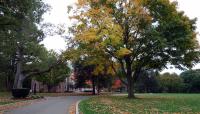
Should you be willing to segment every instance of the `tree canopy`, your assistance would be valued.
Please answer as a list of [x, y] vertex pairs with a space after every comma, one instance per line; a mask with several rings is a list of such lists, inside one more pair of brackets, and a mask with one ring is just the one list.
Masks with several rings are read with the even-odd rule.
[[[34, 77], [37, 81], [42, 82], [42, 83], [47, 85], [48, 86], [48, 90], [49, 90], [53, 87], [58, 85], [60, 82], [64, 82], [67, 76], [68, 78], [70, 74], [70, 69], [67, 62], [64, 61], [60, 63], [51, 69], [49, 70], [50, 71], [42, 74], [40, 74], [42, 75], [38, 77]], [[58, 56], [54, 51], [50, 51], [48, 54], [48, 57], [45, 62], [50, 66], [51, 65], [57, 62]], [[44, 62], [43, 64], [45, 64]]]
[[[30, 71], [37, 68], [38, 69], [45, 69], [47, 65], [46, 66], [43, 62], [46, 58], [46, 56], [48, 52], [45, 47], [41, 44], [39, 43], [43, 40], [44, 36], [44, 35], [43, 31], [39, 28], [39, 25], [42, 20], [42, 16], [49, 8], [49, 6], [45, 4], [40, 0], [22, 0], [24, 1], [18, 0], [4, 0], [0, 2], [0, 37], [1, 42], [0, 43], [0, 56], [1, 60], [4, 60], [4, 65], [2, 65], [8, 68], [8, 69], [1, 69], [5, 71], [2, 71], [7, 75], [11, 75], [15, 74], [14, 88], [22, 88], [23, 79], [27, 77], [23, 75], [31, 72]], [[12, 73], [10, 73], [9, 74], [9, 68]]]
[[76, 8], [72, 10], [74, 15], [70, 17], [75, 20], [75, 23], [70, 30], [74, 37], [72, 37], [72, 45], [74, 46], [74, 50], [78, 50], [80, 56], [88, 56], [90, 52], [95, 51], [97, 56], [101, 52], [107, 59], [120, 65], [120, 69], [127, 82], [128, 88], [129, 98], [135, 97], [133, 88], [135, 81], [139, 78], [141, 70], [154, 69], [160, 70], [166, 67], [167, 64], [171, 64], [180, 69], [190, 68], [199, 61], [199, 45], [196, 38], [196, 24], [195, 26], [196, 19], [190, 19], [181, 11], [177, 11], [177, 3], [166, 0], [93, 0], [79, 0]]

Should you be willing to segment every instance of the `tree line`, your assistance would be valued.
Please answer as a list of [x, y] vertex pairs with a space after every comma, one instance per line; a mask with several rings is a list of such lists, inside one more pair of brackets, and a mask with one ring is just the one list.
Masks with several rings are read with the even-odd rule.
[[[155, 70], [144, 70], [140, 73], [140, 77], [135, 84], [134, 87], [135, 92], [140, 93], [200, 93], [200, 70], [198, 69], [196, 70], [187, 70], [183, 72], [179, 75], [175, 73], [169, 74], [171, 73], [164, 73], [162, 74]], [[99, 94], [101, 90], [112, 91], [112, 92], [116, 91], [121, 92], [127, 92], [127, 87], [121, 81], [117, 75], [121, 74], [117, 74], [113, 73], [113, 74], [104, 72], [109, 68], [108, 66], [103, 68], [102, 72], [104, 73], [95, 75], [93, 73], [95, 70], [95, 65], [85, 65], [80, 62], [84, 62], [79, 60], [74, 65], [75, 71], [74, 69], [76, 83], [75, 88], [82, 88], [84, 87], [89, 88], [93, 87], [93, 94]], [[116, 86], [118, 87], [114, 88], [112, 87], [116, 84], [117, 84]], [[119, 81], [119, 84], [114, 82]], [[97, 92], [94, 91], [97, 90]]]
[[148, 93], [199, 93], [200, 91], [200, 70], [189, 70], [183, 72], [179, 75], [175, 74], [177, 73], [171, 73], [173, 74], [168, 73], [160, 74], [155, 72], [145, 73], [143, 74], [136, 84], [136, 88], [135, 88], [137, 92]]

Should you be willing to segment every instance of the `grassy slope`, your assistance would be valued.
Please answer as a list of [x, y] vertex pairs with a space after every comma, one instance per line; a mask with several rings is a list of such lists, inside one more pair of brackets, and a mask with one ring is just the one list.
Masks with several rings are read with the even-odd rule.
[[96, 97], [83, 101], [78, 105], [80, 105], [80, 109], [83, 114], [136, 114], [163, 114], [161, 113], [169, 114], [173, 113], [194, 114], [200, 114], [200, 94], [138, 94], [136, 99], [134, 99], [130, 100], [123, 96], [112, 96]]

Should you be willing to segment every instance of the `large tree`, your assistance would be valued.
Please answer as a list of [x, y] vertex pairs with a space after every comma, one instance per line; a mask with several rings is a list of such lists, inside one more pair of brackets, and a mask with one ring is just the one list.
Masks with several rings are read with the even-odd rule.
[[48, 52], [47, 51], [44, 47], [44, 46], [40, 44], [44, 37], [44, 33], [40, 28], [39, 30], [39, 25], [42, 20], [42, 15], [47, 11], [49, 7], [40, 0], [2, 0], [0, 6], [0, 27], [0, 36], [1, 41], [0, 44], [0, 48], [3, 50], [0, 50], [0, 57], [4, 58], [6, 64], [13, 67], [12, 72], [16, 73], [15, 74], [15, 78], [13, 88], [22, 88], [22, 84], [24, 80], [26, 78], [39, 72], [37, 69], [43, 68], [47, 68], [45, 67], [40, 67], [41, 65], [45, 66], [46, 65], [42, 62], [47, 58], [46, 56]]
[[136, 81], [139, 78], [141, 70], [150, 69], [161, 69], [166, 68], [167, 64], [171, 64], [178, 68], [182, 69], [187, 67], [190, 68], [199, 61], [199, 47], [198, 43], [196, 39], [196, 32], [195, 19], [190, 19], [181, 11], [177, 11], [177, 2], [171, 2], [168, 0], [79, 0], [76, 8], [73, 13], [72, 19], [75, 19], [75, 25], [70, 29], [73, 35], [74, 44], [80, 44], [78, 43], [86, 44], [85, 47], [93, 45], [98, 49], [103, 51], [105, 55], [108, 55], [111, 60], [120, 64], [121, 65], [120, 69], [126, 79], [128, 90], [128, 98], [134, 98], [134, 92], [133, 88]]

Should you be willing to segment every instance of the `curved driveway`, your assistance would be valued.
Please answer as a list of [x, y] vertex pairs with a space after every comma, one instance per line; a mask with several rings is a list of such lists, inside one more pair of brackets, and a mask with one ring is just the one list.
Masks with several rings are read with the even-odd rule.
[[80, 100], [88, 98], [87, 96], [64, 96], [62, 97], [48, 97], [47, 100], [42, 101], [40, 102], [34, 103], [30, 105], [23, 107], [12, 110], [7, 111], [3, 114], [68, 114], [70, 106], [71, 105], [74, 103], [75, 103]]

